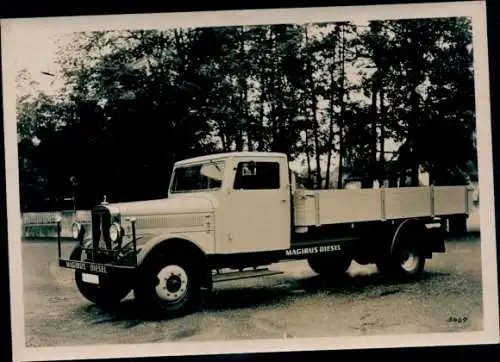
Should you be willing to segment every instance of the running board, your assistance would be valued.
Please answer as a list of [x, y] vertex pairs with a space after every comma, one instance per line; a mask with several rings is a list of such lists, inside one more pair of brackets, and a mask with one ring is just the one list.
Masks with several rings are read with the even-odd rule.
[[255, 270], [230, 272], [228, 273], [215, 274], [211, 277], [214, 283], [219, 282], [236, 280], [240, 279], [244, 279], [275, 275], [282, 274], [284, 273], [280, 271], [275, 271], [267, 269], [259, 269]]

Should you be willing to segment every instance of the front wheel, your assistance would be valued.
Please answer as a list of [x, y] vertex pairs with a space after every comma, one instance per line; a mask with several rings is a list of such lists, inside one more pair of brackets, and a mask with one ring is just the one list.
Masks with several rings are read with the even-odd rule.
[[[84, 298], [102, 308], [109, 308], [118, 304], [131, 290], [131, 286], [124, 281], [107, 276], [100, 275], [97, 284], [88, 282], [89, 281], [84, 280], [84, 273], [79, 270], [75, 270], [75, 280], [78, 290]], [[84, 258], [80, 248], [77, 248], [72, 254], [70, 258], [73, 260], [83, 260]]]
[[196, 310], [201, 304], [202, 299], [201, 294], [200, 273], [197, 273], [196, 267], [185, 258], [181, 257], [158, 255], [144, 265], [139, 274], [139, 279], [136, 287], [134, 291], [136, 299], [147, 313], [159, 313], [171, 317], [176, 317], [184, 315]]

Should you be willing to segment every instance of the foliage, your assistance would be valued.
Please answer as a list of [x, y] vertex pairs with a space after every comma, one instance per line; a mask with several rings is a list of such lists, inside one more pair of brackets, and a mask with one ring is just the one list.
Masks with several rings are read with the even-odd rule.
[[[417, 184], [419, 170], [425, 170], [435, 184], [463, 183], [476, 172], [474, 89], [470, 21], [466, 18], [373, 21], [367, 24], [340, 23], [295, 25], [274, 25], [160, 30], [139, 30], [77, 33], [70, 45], [60, 50], [59, 57], [65, 86], [57, 98], [42, 94], [18, 98], [18, 131], [22, 206], [24, 210], [68, 208], [61, 200], [75, 191], [78, 208], [90, 208], [106, 194], [108, 200], [122, 201], [165, 197], [173, 162], [180, 159], [209, 153], [235, 150], [280, 151], [303, 165], [301, 182], [311, 188], [342, 187], [349, 177], [362, 177], [364, 187], [372, 187], [375, 180], [404, 186]], [[29, 75], [21, 70], [17, 84], [29, 83]], [[387, 141], [400, 145], [399, 149], [387, 150]], [[75, 187], [68, 181], [72, 175], [79, 181]]]

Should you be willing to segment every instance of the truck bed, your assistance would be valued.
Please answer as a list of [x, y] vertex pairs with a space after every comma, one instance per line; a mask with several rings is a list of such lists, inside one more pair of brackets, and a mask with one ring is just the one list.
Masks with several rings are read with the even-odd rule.
[[472, 208], [473, 192], [466, 186], [427, 186], [423, 187], [411, 187], [368, 189], [313, 190], [296, 190], [293, 196], [295, 227], [307, 226], [383, 220], [392, 220], [413, 217], [431, 217], [455, 215], [468, 215]]

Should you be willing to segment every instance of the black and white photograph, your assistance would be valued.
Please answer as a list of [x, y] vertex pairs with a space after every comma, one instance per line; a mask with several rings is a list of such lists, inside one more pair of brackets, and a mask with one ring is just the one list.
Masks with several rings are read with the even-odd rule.
[[491, 344], [500, 342], [486, 14], [484, 1], [458, 1], [442, 3], [108, 15], [2, 19], [2, 64], [8, 235], [13, 356], [16, 361], [351, 349], [389, 347]]

